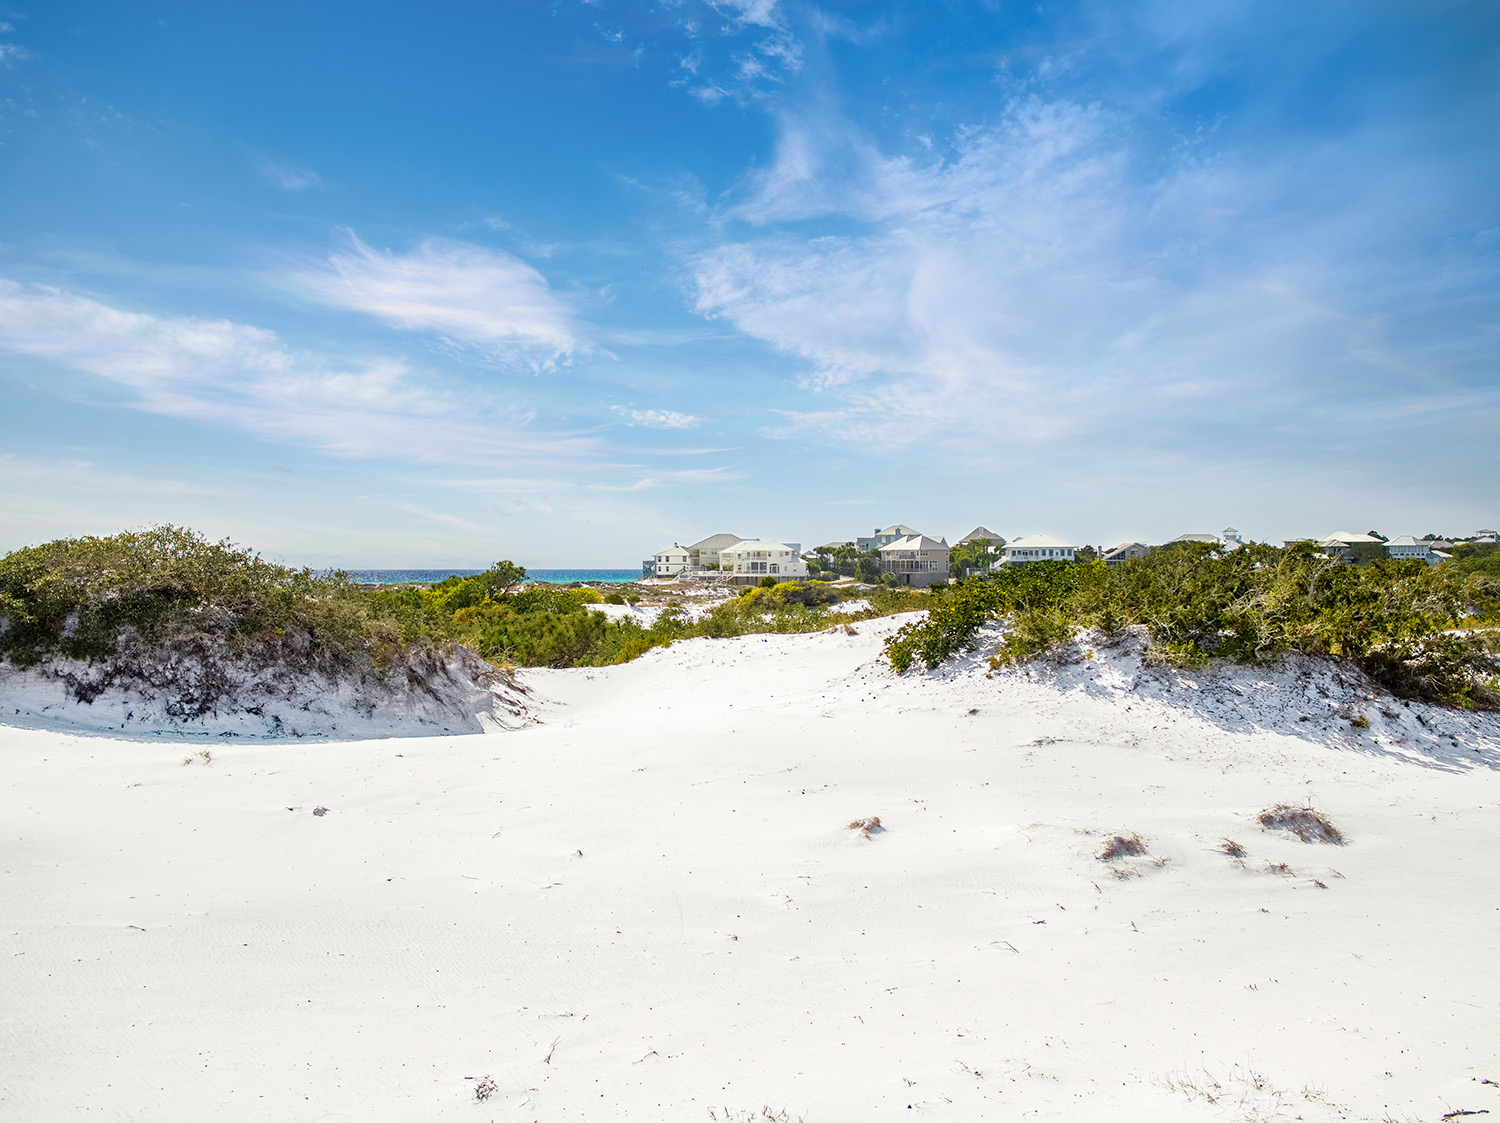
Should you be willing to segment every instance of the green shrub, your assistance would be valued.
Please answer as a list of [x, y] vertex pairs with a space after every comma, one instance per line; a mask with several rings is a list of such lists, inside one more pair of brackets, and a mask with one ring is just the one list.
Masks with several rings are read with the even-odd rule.
[[604, 596], [603, 601], [604, 603], [623, 606], [626, 602], [625, 598], [620, 593], [611, 593]]
[[1119, 564], [1042, 562], [967, 581], [935, 598], [926, 620], [902, 629], [886, 643], [891, 666], [903, 672], [919, 657], [931, 668], [970, 644], [986, 620], [1009, 618], [1012, 627], [994, 656], [997, 664], [1031, 658], [1068, 641], [1076, 627], [1097, 627], [1110, 634], [1130, 625], [1144, 626], [1150, 638], [1149, 660], [1176, 665], [1199, 665], [1217, 657], [1263, 663], [1289, 651], [1348, 658], [1396, 694], [1463, 706], [1497, 707], [1500, 700], [1490, 682], [1500, 670], [1500, 633], [1482, 626], [1500, 614], [1500, 582], [1485, 573], [1408, 561], [1381, 560], [1350, 567], [1324, 557], [1311, 543], [1279, 549], [1257, 544], [1226, 553], [1211, 545], [1186, 544]]

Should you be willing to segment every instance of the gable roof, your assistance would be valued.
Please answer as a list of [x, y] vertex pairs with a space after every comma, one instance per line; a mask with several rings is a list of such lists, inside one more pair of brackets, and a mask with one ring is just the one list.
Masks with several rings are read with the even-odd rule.
[[1007, 549], [1040, 547], [1044, 548], [1055, 547], [1074, 549], [1078, 548], [1076, 544], [1066, 542], [1046, 534], [1036, 534], [1021, 537], [1007, 544]]
[[957, 545], [964, 545], [972, 541], [987, 540], [1000, 545], [1004, 545], [1006, 541], [1003, 537], [993, 532], [981, 525], [977, 527], [958, 541]]
[[741, 539], [725, 547], [720, 548], [720, 552], [738, 552], [744, 550], [773, 551], [784, 551], [790, 553], [795, 553], [790, 546], [779, 541], [752, 539]]
[[1132, 548], [1139, 548], [1149, 550], [1150, 548], [1146, 543], [1138, 541], [1123, 543], [1105, 552], [1105, 556], [1108, 557], [1128, 550]]
[[734, 534], [720, 533], [711, 536], [689, 546], [688, 549], [704, 550], [721, 550], [725, 547], [744, 540]]
[[948, 546], [945, 541], [932, 539], [924, 535], [916, 534], [897, 539], [879, 548], [879, 552], [913, 550], [947, 550]]
[[1345, 531], [1336, 531], [1317, 542], [1320, 547], [1329, 547], [1339, 545], [1347, 545], [1361, 543], [1377, 543], [1381, 540], [1372, 536]]
[[893, 534], [904, 536], [920, 535], [920, 532], [911, 527], [901, 524], [893, 524], [876, 532], [876, 536], [881, 536]]
[[1387, 542], [1387, 546], [1413, 546], [1430, 547], [1428, 541], [1419, 541], [1410, 535], [1403, 535], [1392, 539]]
[[1222, 539], [1217, 535], [1202, 533], [1186, 533], [1178, 536], [1170, 540], [1168, 544], [1190, 542], [1219, 544]]

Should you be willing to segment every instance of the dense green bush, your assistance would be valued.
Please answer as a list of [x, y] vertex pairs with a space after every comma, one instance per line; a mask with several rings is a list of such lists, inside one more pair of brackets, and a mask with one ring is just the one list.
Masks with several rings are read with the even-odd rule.
[[116, 651], [121, 638], [134, 637], [145, 643], [162, 643], [190, 636], [216, 637], [238, 650], [289, 640], [316, 657], [347, 657], [366, 648], [370, 637], [369, 620], [358, 604], [358, 590], [341, 574], [328, 575], [271, 564], [248, 551], [170, 525], [141, 532], [63, 540], [14, 551], [0, 560], [0, 655], [19, 665], [27, 665], [50, 653], [96, 661]]
[[970, 644], [985, 621], [1006, 618], [1012, 626], [992, 660], [997, 664], [1033, 657], [1067, 642], [1078, 627], [1096, 627], [1110, 634], [1130, 625], [1144, 626], [1150, 638], [1149, 659], [1176, 664], [1200, 664], [1216, 657], [1263, 663], [1289, 651], [1350, 658], [1396, 694], [1466, 706], [1500, 706], [1493, 680], [1500, 668], [1500, 631], [1492, 627], [1500, 610], [1500, 581], [1483, 570], [1392, 560], [1357, 566], [1340, 565], [1305, 543], [1282, 549], [1257, 544], [1226, 552], [1210, 545], [1186, 544], [1110, 568], [1101, 563], [1037, 563], [964, 583], [936, 602], [927, 620], [902, 629], [886, 645], [892, 666], [903, 672], [919, 657], [931, 668]]

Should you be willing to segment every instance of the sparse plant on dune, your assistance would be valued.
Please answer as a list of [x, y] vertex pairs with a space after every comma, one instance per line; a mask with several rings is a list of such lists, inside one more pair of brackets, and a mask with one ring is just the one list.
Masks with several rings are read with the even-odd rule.
[[735, 1111], [727, 1107], [707, 1109], [711, 1123], [803, 1123], [803, 1116], [791, 1116], [785, 1109], [772, 1109], [767, 1105], [762, 1105], [759, 1111]]
[[859, 831], [865, 838], [869, 838], [873, 834], [885, 831], [878, 816], [869, 817], [852, 820], [845, 825], [845, 829]]
[[1134, 832], [1117, 834], [1109, 838], [1096, 856], [1100, 861], [1108, 861], [1128, 857], [1138, 857], [1147, 855], [1147, 848], [1143, 839]]
[[1345, 841], [1342, 833], [1321, 813], [1309, 806], [1295, 806], [1287, 804], [1277, 804], [1260, 812], [1256, 820], [1264, 829], [1290, 832], [1304, 843], [1326, 843], [1340, 845]]

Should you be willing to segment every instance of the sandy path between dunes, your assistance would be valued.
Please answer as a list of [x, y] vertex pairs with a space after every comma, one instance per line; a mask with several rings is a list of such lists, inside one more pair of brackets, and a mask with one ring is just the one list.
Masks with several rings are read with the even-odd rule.
[[[1477, 726], [1475, 756], [1426, 761], [1210, 722], [1188, 712], [972, 672], [895, 680], [876, 660], [886, 622], [861, 624], [860, 633], [686, 642], [608, 671], [530, 672], [544, 723], [517, 733], [331, 744], [165, 744], [0, 728], [0, 1119], [707, 1120], [773, 1108], [815, 1123], [862, 1119], [1435, 1119], [1453, 1109], [1500, 1111], [1499, 1019], [1500, 793], [1492, 725]], [[1252, 816], [1269, 803], [1312, 799], [1346, 833], [1346, 847], [1312, 846], [1259, 830]], [[1123, 879], [1093, 856], [1115, 830], [1140, 831], [1153, 858], [1120, 863]], [[1239, 839], [1250, 855], [1238, 863], [1213, 850], [1223, 835]], [[868, 838], [842, 824], [871, 814], [888, 828]], [[497, 1091], [479, 1104], [472, 1080], [489, 1074]]]

